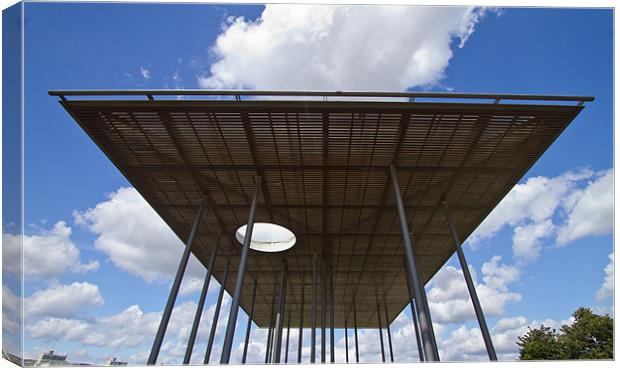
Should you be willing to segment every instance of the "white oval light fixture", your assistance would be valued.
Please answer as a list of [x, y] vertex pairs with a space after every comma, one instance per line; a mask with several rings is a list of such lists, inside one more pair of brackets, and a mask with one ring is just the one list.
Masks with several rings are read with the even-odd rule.
[[[255, 222], [253, 228], [250, 249], [263, 252], [280, 252], [291, 248], [296, 242], [296, 238], [293, 232], [283, 226], [271, 223]], [[242, 245], [244, 242], [247, 225], [242, 225], [236, 232], [236, 238]]]

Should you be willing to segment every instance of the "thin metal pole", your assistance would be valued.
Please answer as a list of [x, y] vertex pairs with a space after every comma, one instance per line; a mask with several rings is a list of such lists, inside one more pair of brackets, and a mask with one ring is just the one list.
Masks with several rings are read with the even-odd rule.
[[444, 198], [442, 202], [446, 215], [448, 223], [464, 277], [480, 327], [488, 355], [490, 360], [496, 361], [497, 357], [486, 322], [479, 300], [474, 283], [469, 270], [466, 259], [462, 250], [460, 240], [456, 229], [446, 200]]
[[433, 330], [432, 322], [424, 289], [420, 276], [411, 238], [399, 185], [396, 170], [394, 166], [390, 166], [390, 172], [393, 185], [404, 244], [407, 262], [409, 267], [412, 284], [418, 313], [423, 344], [426, 359], [432, 361], [439, 361], [439, 356]]
[[280, 363], [281, 358], [282, 338], [283, 329], [284, 323], [284, 318], [286, 293], [287, 275], [287, 268], [286, 263], [283, 259], [283, 267], [281, 271], [280, 280], [279, 303], [278, 307], [277, 322], [276, 326], [277, 330], [277, 334], [274, 340], [275, 344], [275, 355], [272, 359], [274, 363]]
[[185, 354], [183, 364], [189, 364], [193, 350], [205, 302], [209, 287], [215, 260], [220, 246], [221, 234], [217, 239], [216, 243], [209, 261], [207, 271], [199, 299], [193, 324]]
[[285, 363], [288, 363], [289, 343], [290, 334], [291, 318], [291, 313], [290, 310], [288, 314], [287, 331], [286, 339], [285, 354]]
[[330, 264], [329, 268], [330, 286], [330, 353], [331, 363], [335, 363], [335, 343], [334, 322], [334, 301], [333, 278], [333, 274], [332, 269]]
[[388, 343], [390, 355], [390, 359], [393, 364], [394, 361], [394, 356], [392, 344], [391, 333], [389, 320], [387, 304], [384, 300], [384, 306], [385, 316], [387, 335], [388, 339]]
[[326, 357], [326, 295], [326, 269], [325, 261], [326, 260], [322, 259], [321, 264], [321, 363], [325, 363]]
[[250, 334], [255, 303], [256, 294], [257, 286], [257, 281], [258, 280], [254, 279], [254, 284], [252, 298], [250, 313], [248, 317], [248, 321], [246, 329], [246, 333], [242, 358], [242, 364], [245, 364], [246, 362]]
[[345, 355], [346, 363], [349, 363], [348, 346], [348, 331], [347, 320], [345, 320]]
[[385, 357], [385, 353], [383, 336], [382, 331], [382, 323], [380, 313], [380, 309], [378, 301], [377, 301], [376, 305], [377, 309], [378, 329], [380, 341], [381, 353], [382, 361], [384, 364], [386, 360]]
[[405, 261], [406, 274], [406, 278], [408, 289], [410, 305], [412, 318], [412, 322], [414, 326], [415, 331], [416, 339], [420, 361], [425, 361], [424, 355], [419, 328], [417, 317], [416, 307], [414, 303], [413, 296], [413, 291], [411, 285], [410, 279], [407, 273], [407, 264]]
[[272, 295], [272, 300], [271, 304], [272, 306], [270, 316], [270, 318], [268, 334], [266, 346], [266, 350], [265, 363], [266, 363], [270, 362], [271, 351], [274, 326], [275, 312], [275, 294]]
[[217, 328], [221, 306], [225, 289], [228, 276], [229, 269], [230, 263], [230, 258], [229, 258], [225, 269], [222, 283], [221, 283], [217, 301], [214, 315], [211, 328], [204, 360], [203, 364], [209, 364], [209, 362], [212, 350], [212, 346], [214, 341], [215, 333]]
[[301, 364], [302, 356], [303, 333], [304, 317], [304, 313], [305, 305], [304, 307], [305, 291], [305, 280], [302, 274], [301, 302], [300, 305], [300, 321], [298, 347], [298, 351], [297, 362]]
[[310, 354], [311, 363], [315, 363], [316, 359], [316, 318], [317, 286], [316, 263], [317, 263], [315, 254], [313, 258], [312, 281], [312, 316], [311, 321], [312, 319], [311, 334], [311, 356]]
[[355, 347], [356, 359], [356, 363], [359, 363], [359, 352], [358, 337], [357, 318], [355, 300], [354, 303], [353, 307], [354, 317], [354, 322], [355, 342]]
[[275, 347], [277, 340], [277, 338], [276, 333], [277, 335], [279, 329], [278, 326], [279, 326], [281, 317], [279, 313], [276, 312], [276, 315], [274, 327], [272, 335], [270, 350], [269, 362], [271, 363], [275, 363]]
[[243, 248], [241, 254], [237, 277], [230, 310], [227, 328], [222, 350], [221, 364], [228, 364], [230, 359], [236, 326], [237, 317], [239, 309], [241, 294], [243, 287], [244, 278], [248, 255], [250, 248], [251, 241], [255, 218], [257, 204], [262, 180], [262, 176], [257, 176], [256, 179], [254, 195], [251, 203], [248, 221], [245, 235]]
[[157, 359], [170, 318], [187, 265], [191, 251], [192, 246], [197, 233], [197, 229], [203, 214], [206, 203], [206, 198], [203, 197], [197, 211], [185, 248], [179, 264], [175, 278], [161, 319], [160, 324], [147, 361], [147, 364], [151, 365], [156, 363]]

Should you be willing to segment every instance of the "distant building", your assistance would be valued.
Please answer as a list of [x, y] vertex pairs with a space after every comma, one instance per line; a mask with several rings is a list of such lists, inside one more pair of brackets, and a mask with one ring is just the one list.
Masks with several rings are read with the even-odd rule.
[[37, 359], [34, 365], [37, 366], [59, 366], [61, 365], [66, 366], [71, 364], [66, 361], [67, 355], [59, 355], [54, 353], [54, 349], [46, 352], [41, 353]]
[[128, 362], [120, 361], [117, 360], [115, 356], [114, 358], [110, 359], [106, 364], [106, 365], [113, 366], [127, 366], [128, 364]]

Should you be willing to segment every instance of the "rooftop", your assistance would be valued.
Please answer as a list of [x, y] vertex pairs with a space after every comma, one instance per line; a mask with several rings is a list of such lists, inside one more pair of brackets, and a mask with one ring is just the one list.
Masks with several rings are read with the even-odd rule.
[[454, 252], [440, 200], [445, 197], [451, 208], [456, 228], [464, 241], [585, 106], [592, 97], [429, 93], [161, 90], [135, 91], [50, 91], [51, 95], [59, 96], [61, 104], [181, 239], [186, 240], [201, 196], [207, 196], [209, 207], [204, 214], [193, 254], [206, 266], [218, 234], [222, 234], [220, 254], [213, 271], [217, 280], [222, 281], [227, 256], [231, 257], [231, 274], [225, 287], [232, 294], [241, 246], [234, 234], [247, 220], [256, 175], [264, 177], [256, 221], [276, 223], [293, 231], [297, 244], [282, 253], [251, 252], [240, 306], [249, 311], [254, 278], [259, 281], [253, 320], [261, 327], [267, 327], [283, 254], [288, 264], [287, 312], [292, 312], [292, 326], [298, 326], [302, 289], [305, 284], [304, 326], [310, 326], [311, 274], [313, 254], [325, 259], [333, 268], [335, 327], [342, 327], [352, 319], [352, 306], [356, 305], [359, 327], [377, 327], [376, 300], [386, 303], [392, 321], [409, 302], [404, 265], [404, 251], [389, 173], [390, 164], [396, 166], [423, 281], [428, 282]]

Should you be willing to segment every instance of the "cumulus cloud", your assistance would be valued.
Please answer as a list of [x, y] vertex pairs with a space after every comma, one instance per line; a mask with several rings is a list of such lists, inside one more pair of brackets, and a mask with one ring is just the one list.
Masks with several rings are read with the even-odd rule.
[[41, 319], [34, 323], [26, 325], [26, 330], [31, 338], [47, 341], [74, 341], [87, 345], [103, 347], [124, 347], [129, 348], [138, 346], [148, 339], [152, 339], [155, 334], [161, 314], [157, 312], [149, 313], [144, 313], [136, 304], [115, 315], [101, 317], [90, 320], [85, 319], [49, 317]]
[[20, 330], [22, 323], [21, 302], [21, 298], [14, 293], [6, 285], [2, 285], [2, 329], [10, 334], [17, 334]]
[[467, 241], [470, 246], [477, 247], [482, 241], [490, 238], [506, 227], [511, 227], [513, 231], [513, 251], [516, 258], [522, 262], [532, 261], [538, 257], [546, 239], [556, 239], [558, 244], [562, 245], [582, 237], [609, 233], [612, 229], [613, 205], [612, 169], [596, 172], [586, 169], [568, 171], [555, 177], [538, 176], [529, 178], [525, 183], [517, 184], [483, 222], [479, 226]]
[[[86, 318], [68, 317], [72, 313], [58, 313], [54, 316], [49, 315], [34, 321], [28, 321], [25, 330], [30, 338], [46, 342], [54, 342], [61, 341], [76, 342], [86, 346], [113, 348], [137, 348], [149, 346], [155, 335], [161, 319], [161, 312], [152, 312], [146, 313], [137, 305], [133, 305], [116, 314], [93, 318]], [[174, 307], [158, 363], [171, 364], [180, 364], [184, 355], [186, 346], [197, 307], [195, 302], [183, 302]], [[215, 312], [215, 304], [211, 304], [203, 313], [194, 351], [192, 362], [202, 362], [204, 355], [204, 347], [208, 338]], [[230, 296], [225, 294], [222, 305], [217, 327], [212, 357], [219, 356], [228, 318], [230, 306]], [[132, 364], [144, 364], [148, 355], [148, 351], [133, 354], [129, 359]], [[253, 331], [254, 338], [262, 335]], [[245, 316], [240, 316], [242, 322]]]
[[268, 4], [258, 20], [250, 21], [242, 17], [230, 17], [211, 50], [216, 59], [210, 66], [210, 73], [197, 79], [201, 87], [218, 89], [229, 88], [291, 89], [404, 90], [409, 87], [431, 85], [441, 80], [453, 54], [452, 45], [463, 46], [485, 13], [485, 9], [469, 7], [452, 7], [344, 6]]
[[[517, 338], [528, 332], [528, 327], [537, 328], [542, 324], [552, 328], [559, 328], [562, 323], [567, 323], [568, 321], [559, 322], [554, 320], [548, 319], [542, 321], [534, 320], [529, 320], [522, 316], [513, 317], [500, 319], [491, 330], [491, 337], [499, 360], [516, 360], [518, 356]], [[468, 328], [465, 326], [462, 326], [452, 331], [449, 337], [438, 342], [441, 357], [443, 361], [489, 360], [480, 329], [476, 327]]]
[[[24, 275], [28, 277], [45, 279], [56, 278], [68, 270], [78, 273], [95, 270], [100, 266], [96, 260], [84, 264], [80, 260], [80, 252], [71, 239], [72, 229], [63, 221], [59, 221], [49, 230], [43, 230], [36, 234], [23, 236], [23, 249]], [[13, 234], [3, 234], [3, 270], [15, 276], [20, 275], [22, 270], [21, 260], [21, 236]]]
[[610, 253], [608, 257], [609, 257], [610, 261], [606, 266], [604, 270], [605, 276], [603, 283], [599, 289], [596, 293], [596, 298], [599, 302], [613, 295], [614, 283], [614, 253]]
[[541, 239], [542, 239], [551, 235], [554, 229], [554, 225], [551, 219], [548, 219], [541, 222], [536, 222], [514, 227], [513, 239], [513, 250], [516, 257], [526, 261], [532, 260], [538, 257], [540, 253], [541, 243]]
[[[432, 279], [428, 293], [429, 308], [434, 322], [441, 323], [462, 323], [475, 318], [475, 314], [463, 276], [462, 271], [452, 266], [448, 266], [441, 269]], [[507, 303], [521, 300], [521, 294], [509, 291], [508, 285], [519, 279], [519, 269], [514, 266], [500, 264], [501, 257], [495, 255], [491, 260], [482, 265], [483, 283], [476, 283], [474, 269], [469, 269], [476, 284], [476, 290], [486, 317], [503, 315], [504, 308]]]
[[[83, 212], [74, 212], [75, 222], [86, 227], [98, 236], [95, 242], [95, 247], [108, 255], [113, 264], [122, 270], [142, 278], [149, 283], [156, 281], [168, 280], [175, 275], [185, 245], [134, 188], [122, 188], [108, 195], [108, 199]], [[189, 293], [200, 289], [202, 280], [206, 272], [194, 256], [191, 256], [182, 286], [182, 293]]]
[[25, 315], [27, 319], [43, 316], [48, 317], [67, 317], [74, 316], [79, 309], [90, 307], [97, 307], [103, 304], [104, 300], [100, 293], [98, 286], [87, 282], [75, 282], [68, 285], [53, 285], [46, 289], [34, 292], [31, 296], [25, 299], [24, 304]]
[[557, 237], [557, 244], [564, 245], [577, 239], [592, 235], [602, 235], [610, 233], [613, 229], [613, 170], [610, 169], [599, 173], [588, 184], [584, 189], [576, 191], [569, 196], [565, 203], [565, 209], [568, 215], [566, 223], [558, 230]]

